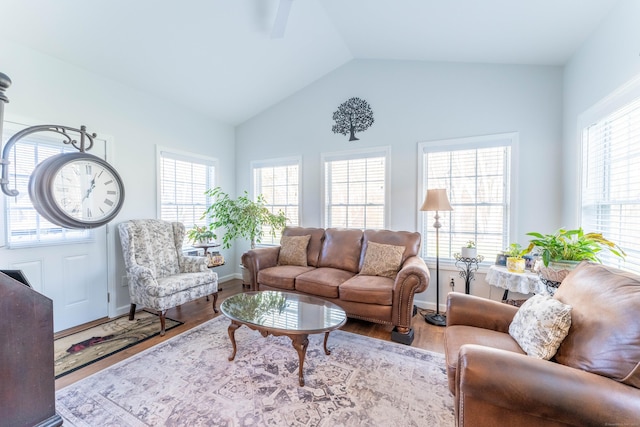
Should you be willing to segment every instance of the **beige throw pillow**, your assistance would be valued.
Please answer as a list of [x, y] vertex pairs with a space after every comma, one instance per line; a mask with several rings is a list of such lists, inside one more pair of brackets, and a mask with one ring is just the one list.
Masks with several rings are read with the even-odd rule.
[[309, 235], [305, 235], [301, 236], [281, 236], [281, 246], [278, 259], [278, 265], [284, 265], [307, 266], [307, 249], [311, 236]]
[[385, 244], [381, 244], [373, 242], [368, 242], [363, 264], [360, 275], [381, 276], [393, 278], [397, 275], [400, 268], [405, 247]]
[[549, 360], [554, 356], [563, 340], [567, 336], [571, 323], [571, 313], [572, 307], [550, 297], [541, 295], [535, 295], [526, 301], [519, 309], [509, 327], [509, 333], [528, 355], [542, 359]]

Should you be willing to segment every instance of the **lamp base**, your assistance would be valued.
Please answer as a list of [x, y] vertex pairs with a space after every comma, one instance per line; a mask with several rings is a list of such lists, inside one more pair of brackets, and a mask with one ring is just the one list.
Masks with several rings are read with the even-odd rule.
[[433, 314], [425, 315], [424, 317], [426, 322], [437, 326], [446, 326], [446, 316], [438, 313], [437, 314]]

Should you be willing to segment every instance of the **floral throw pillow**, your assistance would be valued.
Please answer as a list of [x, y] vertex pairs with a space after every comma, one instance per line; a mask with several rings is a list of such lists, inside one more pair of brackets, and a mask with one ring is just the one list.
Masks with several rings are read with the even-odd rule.
[[534, 295], [525, 302], [519, 309], [509, 327], [509, 333], [529, 356], [547, 360], [551, 359], [568, 333], [571, 323], [571, 313], [572, 307], [550, 297], [541, 295]]
[[307, 266], [307, 248], [311, 235], [304, 235], [302, 236], [282, 236], [280, 244], [281, 245], [278, 260], [278, 265], [284, 265]]
[[363, 264], [360, 275], [381, 276], [393, 278], [397, 275], [400, 268], [405, 247], [385, 244], [381, 244], [374, 242], [368, 242]]

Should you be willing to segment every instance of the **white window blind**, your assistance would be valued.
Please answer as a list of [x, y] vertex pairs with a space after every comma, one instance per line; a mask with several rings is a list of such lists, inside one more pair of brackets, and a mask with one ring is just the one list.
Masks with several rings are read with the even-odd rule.
[[603, 250], [599, 255], [604, 263], [635, 272], [640, 274], [640, 241], [637, 234], [640, 229], [640, 98], [599, 120], [583, 130], [581, 211], [581, 225], [586, 232], [600, 232], [608, 239], [618, 244], [627, 254], [625, 262]]
[[324, 171], [325, 201], [325, 227], [331, 227], [369, 229], [381, 229], [386, 228], [387, 214], [387, 186], [388, 177], [387, 168], [388, 150], [365, 151], [346, 154], [323, 155]]
[[[254, 195], [262, 195], [266, 201], [267, 208], [273, 213], [284, 212], [288, 220], [286, 225], [297, 226], [300, 222], [300, 158], [292, 158], [291, 159], [273, 160], [254, 162], [252, 166], [254, 182]], [[274, 239], [271, 234], [270, 226], [264, 226], [261, 244], [278, 244], [282, 234], [278, 231]]]
[[183, 223], [187, 230], [196, 225], [202, 226], [208, 224], [208, 219], [202, 217], [210, 202], [209, 198], [204, 194], [207, 190], [215, 187], [215, 160], [180, 154], [162, 150], [160, 154], [160, 218], [167, 221], [175, 221]]
[[[29, 196], [28, 185], [30, 177], [37, 164], [50, 157], [65, 152], [76, 152], [75, 148], [62, 144], [59, 134], [38, 133], [29, 135], [17, 142], [10, 151], [9, 156], [10, 165], [8, 170], [9, 188], [18, 190], [19, 194], [15, 197], [6, 197], [6, 243], [9, 248], [87, 241], [93, 236], [90, 230], [72, 229], [63, 228], [50, 222], [37, 213]], [[4, 135], [5, 141], [25, 127], [14, 123], [5, 122]]]
[[[423, 198], [427, 189], [445, 188], [453, 211], [439, 212], [442, 228], [440, 228], [440, 259], [451, 259], [467, 241], [472, 240], [477, 244], [478, 254], [483, 255], [486, 261], [493, 261], [498, 253], [508, 247], [510, 224], [511, 138], [495, 137], [465, 138], [463, 143], [452, 146], [429, 146], [421, 143], [423, 178]], [[421, 217], [421, 227], [423, 238], [422, 252], [424, 258], [436, 258], [434, 218], [435, 212], [426, 212]]]

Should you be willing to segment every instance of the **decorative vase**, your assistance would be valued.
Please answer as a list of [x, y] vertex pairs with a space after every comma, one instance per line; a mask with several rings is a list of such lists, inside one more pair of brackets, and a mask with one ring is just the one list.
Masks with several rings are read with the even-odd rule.
[[551, 261], [547, 267], [542, 264], [538, 267], [538, 272], [541, 279], [546, 286], [550, 295], [554, 295], [555, 291], [566, 277], [581, 261], [572, 261], [562, 260], [560, 261]]
[[507, 257], [506, 264], [508, 271], [516, 273], [524, 273], [526, 265], [526, 262], [524, 258], [512, 257]]
[[473, 248], [463, 247], [461, 249], [461, 257], [466, 258], [476, 258], [477, 256], [477, 248]]

